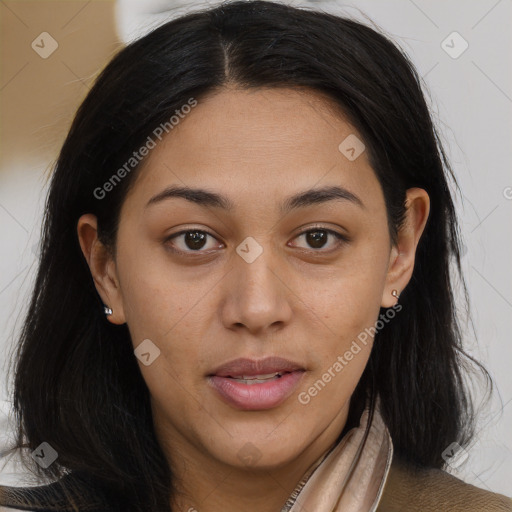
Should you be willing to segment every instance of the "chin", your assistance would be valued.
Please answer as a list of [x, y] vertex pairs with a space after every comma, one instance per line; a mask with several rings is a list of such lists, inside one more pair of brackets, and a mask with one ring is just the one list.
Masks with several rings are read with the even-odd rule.
[[[253, 438], [252, 442], [250, 439], [233, 442], [230, 448], [230, 455], [228, 460], [225, 459], [226, 451], [220, 454], [225, 463], [241, 469], [260, 470], [270, 470], [287, 465], [298, 456], [301, 450], [298, 449], [298, 443], [294, 446], [283, 446], [283, 443], [278, 440], [271, 442], [263, 440], [259, 441]], [[233, 452], [231, 450], [235, 445], [241, 447]]]

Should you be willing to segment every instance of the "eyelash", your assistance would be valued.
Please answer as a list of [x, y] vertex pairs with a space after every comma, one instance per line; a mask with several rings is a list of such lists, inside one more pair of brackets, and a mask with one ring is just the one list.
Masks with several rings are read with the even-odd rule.
[[[334, 236], [337, 240], [337, 246], [333, 249], [328, 250], [316, 249], [310, 249], [298, 248], [303, 251], [310, 251], [314, 253], [327, 254], [337, 250], [345, 244], [351, 242], [349, 237], [338, 232], [321, 226], [310, 228], [297, 234], [295, 238], [297, 238], [306, 234], [319, 231], [323, 231]], [[211, 233], [207, 231], [198, 229], [188, 229], [173, 234], [165, 239], [163, 243], [167, 243], [173, 239], [188, 233], [200, 233], [208, 235], [215, 239], [216, 237]], [[196, 251], [191, 250], [183, 251], [179, 249], [172, 248], [171, 250], [175, 253], [200, 256], [208, 253], [209, 252], [200, 250]]]

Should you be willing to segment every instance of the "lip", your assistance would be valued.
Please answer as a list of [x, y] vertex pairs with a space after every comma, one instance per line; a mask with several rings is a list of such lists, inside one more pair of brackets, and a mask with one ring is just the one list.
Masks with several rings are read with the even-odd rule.
[[275, 356], [271, 356], [260, 360], [254, 360], [246, 358], [239, 358], [228, 362], [220, 366], [211, 373], [210, 376], [227, 377], [234, 377], [244, 375], [252, 376], [261, 375], [277, 372], [291, 372], [299, 370], [306, 370], [300, 364], [290, 360]]
[[[300, 364], [278, 357], [269, 357], [262, 360], [238, 359], [229, 362], [219, 367], [211, 374], [207, 376], [208, 383], [225, 402], [238, 409], [245, 410], [264, 410], [276, 407], [285, 401], [299, 385], [305, 370]], [[247, 384], [236, 380], [232, 377], [264, 375], [278, 372], [283, 376], [276, 378], [264, 383]]]

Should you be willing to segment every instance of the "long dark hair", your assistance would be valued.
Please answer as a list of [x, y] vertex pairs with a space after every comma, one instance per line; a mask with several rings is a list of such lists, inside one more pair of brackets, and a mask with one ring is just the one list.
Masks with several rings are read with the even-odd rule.
[[[461, 275], [459, 230], [449, 186], [456, 182], [425, 102], [421, 80], [405, 53], [377, 30], [351, 19], [266, 1], [236, 1], [174, 19], [119, 51], [103, 71], [79, 108], [59, 156], [48, 193], [39, 266], [34, 291], [15, 357], [14, 409], [18, 426], [17, 447], [33, 450], [45, 441], [55, 449], [59, 458], [46, 470], [33, 470], [55, 479], [70, 471], [89, 477], [108, 491], [125, 510], [170, 511], [169, 496], [175, 491], [171, 471], [154, 434], [148, 391], [137, 364], [126, 325], [115, 326], [107, 322], [87, 264], [81, 252], [76, 229], [78, 218], [86, 212], [97, 215], [100, 241], [114, 249], [120, 209], [140, 164], [115, 184], [104, 199], [95, 194], [147, 139], [150, 134], [192, 98], [198, 101], [229, 83], [244, 88], [271, 87], [307, 88], [326, 94], [345, 114], [364, 139], [370, 161], [383, 190], [392, 242], [405, 216], [405, 189], [419, 186], [428, 192], [431, 204], [430, 217], [418, 246], [412, 279], [399, 298], [403, 310], [377, 334], [370, 359], [352, 398], [350, 418], [355, 418], [368, 391], [380, 394], [383, 416], [391, 434], [396, 456], [413, 465], [443, 468], [442, 451], [455, 440], [464, 447], [473, 436], [474, 411], [462, 369], [475, 363], [489, 377], [483, 368], [463, 352], [454, 298], [454, 272]], [[466, 306], [469, 298], [462, 278]]]

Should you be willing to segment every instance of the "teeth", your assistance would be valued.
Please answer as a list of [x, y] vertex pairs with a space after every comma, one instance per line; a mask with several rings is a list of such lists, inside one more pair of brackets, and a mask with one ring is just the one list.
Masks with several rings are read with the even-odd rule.
[[248, 376], [244, 375], [242, 376], [230, 377], [241, 383], [248, 384], [252, 384], [263, 383], [276, 378], [280, 378], [282, 374], [279, 372], [273, 372], [275, 373], [260, 375], [252, 376]]
[[[268, 379], [274, 377], [279, 374], [279, 372], [275, 372], [273, 373], [261, 375], [251, 376], [247, 376], [245, 375], [240, 378], [247, 380], [260, 379]], [[238, 378], [240, 377], [235, 377]]]

